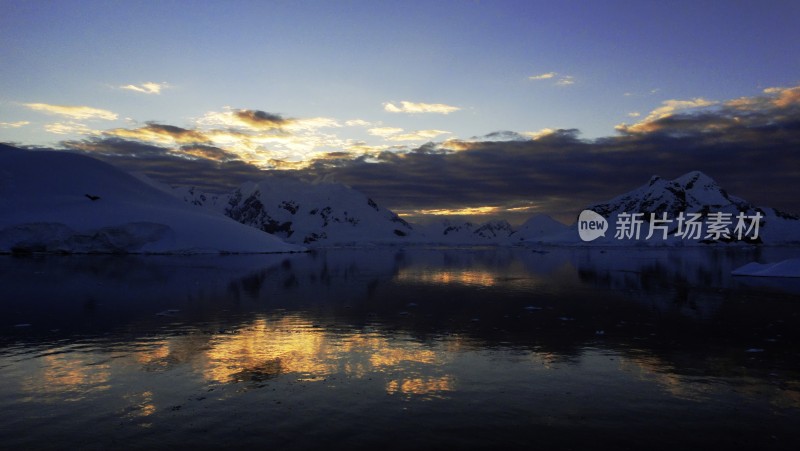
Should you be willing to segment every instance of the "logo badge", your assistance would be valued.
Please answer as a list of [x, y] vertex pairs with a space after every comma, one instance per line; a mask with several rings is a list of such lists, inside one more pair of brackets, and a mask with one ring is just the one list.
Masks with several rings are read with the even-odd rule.
[[578, 220], [578, 231], [581, 239], [586, 242], [592, 241], [600, 237], [605, 237], [606, 232], [608, 229], [608, 222], [603, 216], [591, 210], [583, 210], [580, 214]]

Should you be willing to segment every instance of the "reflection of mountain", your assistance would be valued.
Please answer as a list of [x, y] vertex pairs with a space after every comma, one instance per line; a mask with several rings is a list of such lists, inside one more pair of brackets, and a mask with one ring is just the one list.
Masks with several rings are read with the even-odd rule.
[[[546, 429], [555, 448], [564, 433], [574, 431], [575, 411], [613, 419], [608, 435], [627, 429], [631, 421], [623, 412], [654, 406], [667, 418], [714, 404], [725, 413], [731, 402], [741, 403], [747, 422], [764, 415], [752, 405], [771, 410], [770, 425], [792, 423], [800, 400], [796, 358], [800, 327], [795, 296], [744, 289], [728, 273], [741, 260], [777, 257], [765, 248], [763, 256], [702, 249], [689, 252], [642, 250], [595, 251], [571, 248], [542, 253], [524, 249], [388, 249], [330, 250], [296, 255], [201, 257], [92, 257], [0, 258], [0, 300], [5, 311], [0, 323], [0, 400], [13, 399], [40, 411], [83, 412], [84, 424], [147, 430], [147, 439], [218, 445], [244, 430], [263, 432], [278, 449], [307, 448], [319, 443], [295, 442], [313, 426], [315, 438], [340, 435], [342, 426], [382, 428], [385, 424], [364, 418], [388, 416], [386, 431], [402, 426], [404, 432], [479, 428], [475, 436], [526, 434], [507, 418], [520, 412], [546, 415]], [[720, 410], [712, 410], [672, 427], [716, 419]], [[40, 430], [47, 437], [64, 429], [57, 419]], [[107, 411], [84, 413], [92, 406], [112, 406], [111, 420]], [[566, 426], [553, 433], [552, 420]], [[546, 412], [533, 405], [546, 401]], [[94, 441], [106, 445], [107, 436]]]
[[[2, 341], [21, 339], [57, 339], [74, 334], [139, 334], [167, 330], [175, 321], [206, 333], [234, 330], [265, 316], [270, 321], [288, 313], [322, 329], [403, 331], [423, 341], [454, 334], [480, 345], [506, 342], [567, 356], [580, 352], [581, 347], [598, 340], [597, 331], [624, 341], [648, 333], [660, 322], [666, 327], [691, 325], [698, 337], [707, 337], [700, 326], [732, 313], [748, 334], [731, 327], [715, 330], [745, 342], [749, 333], [770, 320], [771, 310], [745, 315], [735, 307], [749, 304], [751, 293], [730, 276], [730, 268], [780, 250], [759, 248], [744, 254], [722, 250], [612, 250], [558, 249], [545, 254], [517, 248], [460, 250], [375, 248], [315, 252], [299, 255], [204, 257], [66, 257], [35, 259], [0, 258], [0, 284], [5, 287], [5, 325], [10, 332]], [[284, 359], [264, 365], [273, 370], [286, 363]]]

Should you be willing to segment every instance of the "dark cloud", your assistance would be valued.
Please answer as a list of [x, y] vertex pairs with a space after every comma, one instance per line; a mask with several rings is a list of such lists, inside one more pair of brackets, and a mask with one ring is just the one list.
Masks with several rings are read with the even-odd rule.
[[[256, 180], [278, 172], [306, 179], [336, 180], [359, 189], [388, 208], [406, 211], [422, 209], [457, 209], [467, 207], [529, 205], [569, 221], [585, 206], [605, 200], [646, 183], [653, 174], [672, 179], [695, 169], [705, 172], [731, 193], [757, 204], [800, 213], [800, 200], [795, 191], [800, 182], [800, 88], [775, 90], [773, 95], [739, 99], [710, 107], [658, 115], [631, 126], [619, 127], [619, 135], [593, 140], [582, 140], [577, 129], [556, 130], [532, 140], [511, 132], [498, 132], [482, 139], [431, 142], [405, 153], [387, 151], [355, 157], [347, 152], [329, 152], [304, 168], [305, 163], [274, 161], [273, 166], [284, 171], [264, 171], [237, 159], [231, 151], [202, 142], [202, 132], [152, 123], [140, 129], [97, 138], [63, 143], [68, 149], [92, 154], [129, 170], [143, 172], [160, 181], [172, 184], [194, 185], [213, 192], [223, 192], [247, 180]], [[262, 124], [281, 124], [287, 121], [279, 116], [252, 110], [243, 110], [236, 114]], [[173, 136], [173, 144], [153, 143], [152, 136]], [[520, 221], [526, 218], [505, 215], [509, 220]]]
[[362, 158], [332, 165], [322, 161], [305, 171], [318, 176], [326, 176], [348, 184], [369, 194], [391, 208], [404, 210], [508, 204], [522, 200], [532, 201], [542, 210], [566, 219], [572, 218], [586, 205], [605, 200], [646, 183], [652, 175], [674, 178], [692, 170], [704, 171], [730, 192], [757, 204], [800, 212], [800, 203], [795, 188], [800, 182], [800, 114], [795, 103], [756, 111], [742, 111], [732, 105], [719, 107], [698, 113], [674, 114], [646, 124], [645, 131], [590, 141], [580, 140], [576, 129], [557, 131], [535, 140], [459, 142], [454, 152], [435, 152], [429, 144], [407, 154], [382, 153], [376, 157], [381, 163], [374, 163]]
[[253, 128], [260, 129], [271, 129], [276, 128], [278, 129], [292, 122], [292, 120], [284, 118], [278, 114], [274, 114], [258, 110], [238, 110], [233, 112], [233, 115], [242, 122]]
[[102, 133], [108, 137], [118, 137], [124, 139], [131, 139], [145, 141], [152, 141], [161, 142], [165, 139], [184, 144], [193, 143], [207, 143], [211, 141], [205, 134], [197, 130], [187, 129], [180, 127], [152, 122], [147, 122], [147, 126], [134, 129], [111, 129]]
[[214, 161], [221, 161], [238, 160], [238, 155], [215, 146], [200, 144], [190, 144], [188, 145], [184, 145], [180, 147], [180, 151], [185, 154], [194, 157], [206, 159]]
[[[158, 181], [173, 186], [184, 185], [197, 187], [205, 191], [216, 193], [229, 192], [244, 182], [263, 179], [268, 173], [240, 160], [222, 158], [232, 156], [225, 151], [212, 146], [194, 145], [183, 146], [188, 154], [177, 153], [173, 149], [119, 138], [106, 138], [78, 141], [67, 141], [61, 143], [67, 150], [86, 154], [115, 165], [129, 172], [141, 172]], [[188, 158], [183, 155], [197, 156], [204, 153], [206, 158]]]

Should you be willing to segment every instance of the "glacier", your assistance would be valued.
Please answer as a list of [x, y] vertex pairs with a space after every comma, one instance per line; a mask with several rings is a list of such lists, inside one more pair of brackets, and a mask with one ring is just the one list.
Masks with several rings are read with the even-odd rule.
[[116, 167], [87, 156], [59, 151], [31, 151], [0, 145], [0, 253], [264, 253], [305, 251], [303, 247], [287, 243], [273, 236], [243, 225], [224, 216], [185, 203], [145, 183]]

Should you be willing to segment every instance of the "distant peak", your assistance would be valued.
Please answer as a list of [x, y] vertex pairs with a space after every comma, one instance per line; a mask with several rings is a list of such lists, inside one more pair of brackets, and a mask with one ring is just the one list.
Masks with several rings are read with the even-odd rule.
[[652, 186], [661, 179], [661, 177], [657, 175], [653, 175], [648, 183], [648, 186]]
[[696, 185], [705, 186], [703, 185], [717, 184], [712, 178], [700, 171], [696, 170], [687, 173], [675, 179], [674, 181], [686, 189], [690, 189]]

